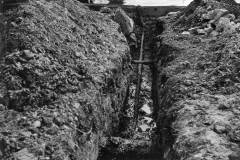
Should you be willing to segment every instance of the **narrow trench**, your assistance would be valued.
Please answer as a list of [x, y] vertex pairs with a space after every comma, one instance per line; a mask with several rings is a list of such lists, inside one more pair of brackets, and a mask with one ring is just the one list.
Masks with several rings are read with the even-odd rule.
[[[156, 32], [157, 28], [155, 28], [151, 31], [148, 29], [146, 29], [145, 33], [147, 30], [144, 49], [144, 60], [150, 61], [152, 63], [144, 64], [142, 77], [140, 97], [140, 108], [139, 113], [138, 124], [136, 130], [132, 130], [134, 123], [132, 122], [134, 109], [134, 104], [136, 88], [136, 72], [133, 72], [130, 84], [129, 84], [127, 93], [123, 108], [123, 114], [119, 129], [120, 134], [116, 135], [116, 139], [112, 140], [110, 144], [105, 147], [101, 149], [100, 154], [98, 160], [163, 160], [164, 158], [165, 146], [162, 145], [165, 143], [161, 136], [166, 137], [161, 134], [169, 134], [162, 132], [162, 126], [157, 126], [157, 121], [159, 118], [159, 95], [158, 91], [159, 79], [159, 74], [158, 65], [160, 61], [161, 57], [158, 57], [161, 55], [160, 50], [161, 45], [158, 46], [161, 40], [155, 38], [157, 33], [162, 33], [163, 29], [163, 26], [161, 26], [159, 31]], [[132, 55], [133, 59], [139, 58], [139, 52], [138, 55]], [[133, 64], [134, 66], [134, 71], [137, 71], [137, 64]], [[143, 111], [145, 107], [146, 110], [150, 109], [149, 114], [145, 113], [149, 111]], [[159, 27], [156, 23], [154, 26]]]

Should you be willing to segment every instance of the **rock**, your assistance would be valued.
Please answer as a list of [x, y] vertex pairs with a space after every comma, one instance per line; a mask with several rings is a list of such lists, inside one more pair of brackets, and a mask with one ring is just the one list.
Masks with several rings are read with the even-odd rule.
[[191, 68], [191, 63], [188, 61], [183, 61], [185, 62], [181, 62], [179, 63], [181, 67], [187, 69]]
[[169, 12], [167, 15], [167, 17], [176, 17], [182, 12], [178, 11], [176, 12]]
[[230, 19], [230, 21], [234, 21], [236, 18], [234, 14], [228, 14], [223, 17]]
[[181, 35], [191, 35], [191, 33], [187, 31], [185, 31], [181, 33], [183, 34]]
[[213, 30], [213, 28], [209, 27], [207, 28], [204, 29], [204, 30], [207, 35], [209, 35]]
[[47, 130], [46, 133], [50, 135], [57, 135], [59, 129], [55, 124], [54, 126]]
[[207, 8], [208, 11], [212, 10], [212, 6], [210, 4]]
[[231, 23], [229, 18], [223, 17], [221, 17], [218, 22], [216, 26], [216, 31], [226, 33], [231, 33], [235, 31], [236, 27], [235, 23], [233, 23], [235, 22]]
[[140, 108], [140, 111], [144, 112], [146, 115], [150, 115], [152, 113], [151, 109], [148, 104], [144, 104], [143, 107]]
[[226, 131], [226, 125], [222, 123], [219, 122], [214, 124], [214, 129], [213, 129], [216, 133], [221, 134], [226, 133], [227, 129]]
[[80, 107], [80, 103], [76, 102], [72, 105], [77, 109], [81, 108]]
[[138, 127], [139, 132], [145, 132], [150, 130], [150, 126], [145, 124], [141, 125]]
[[33, 154], [29, 152], [27, 148], [25, 148], [15, 153], [14, 154], [14, 158], [17, 160], [38, 160], [38, 158], [33, 155]]
[[33, 58], [34, 58], [34, 54], [29, 50], [24, 50], [23, 53], [23, 58], [27, 59], [25, 60], [29, 60]]
[[153, 119], [149, 117], [143, 117], [143, 122], [149, 124], [153, 121]]
[[42, 125], [43, 125], [47, 127], [51, 127], [53, 123], [53, 118], [47, 117], [42, 117]]
[[240, 158], [240, 151], [235, 151], [237, 152], [234, 152], [228, 156], [229, 160], [239, 160]]
[[33, 134], [32, 133], [28, 131], [23, 131], [25, 132], [20, 132], [21, 135], [25, 137], [29, 137]]
[[19, 26], [14, 22], [9, 23], [14, 27], [15, 27]]
[[212, 31], [210, 34], [210, 36], [215, 37], [219, 35], [219, 32], [215, 31]]
[[41, 122], [38, 120], [34, 122], [33, 125], [34, 128], [37, 128], [41, 127]]
[[7, 107], [1, 104], [0, 105], [0, 111], [4, 111]]
[[60, 126], [64, 125], [65, 122], [63, 118], [57, 117], [56, 116], [53, 120], [53, 121], [56, 125]]
[[40, 155], [39, 160], [50, 160], [50, 157], [47, 157], [41, 156]]
[[204, 29], [197, 29], [198, 36], [199, 35], [206, 35], [206, 33]]
[[39, 134], [35, 133], [31, 135], [36, 138], [39, 136], [37, 135]]
[[81, 57], [83, 54], [80, 52], [75, 52], [75, 54], [77, 57]]
[[63, 129], [67, 131], [71, 130], [71, 128], [65, 125], [64, 125], [60, 128]]
[[214, 23], [220, 19], [218, 18], [220, 18], [229, 12], [227, 11], [229, 10], [223, 9], [214, 9], [216, 10], [212, 10], [207, 13], [208, 14], [203, 14], [202, 17], [202, 19], [210, 20], [212, 24], [213, 23]]
[[240, 23], [237, 23], [235, 27], [237, 28], [235, 29], [239, 34], [240, 30]]
[[22, 23], [21, 22], [23, 21], [23, 18], [22, 17], [18, 17], [16, 20], [16, 24], [18, 25]]

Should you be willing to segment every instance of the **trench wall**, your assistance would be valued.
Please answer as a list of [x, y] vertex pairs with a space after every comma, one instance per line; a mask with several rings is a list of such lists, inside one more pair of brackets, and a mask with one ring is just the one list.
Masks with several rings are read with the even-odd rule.
[[105, 142], [103, 137], [113, 134], [117, 129], [119, 121], [119, 115], [126, 92], [126, 88], [130, 71], [129, 66], [129, 49], [125, 38], [122, 34], [118, 32], [119, 25], [115, 23], [105, 15], [90, 10], [80, 3], [74, 0], [52, 1], [39, 0], [41, 1], [30, 0], [29, 2], [18, 5], [11, 9], [5, 11], [1, 16], [0, 32], [1, 38], [1, 47], [5, 50], [0, 55], [0, 116], [1, 125], [0, 132], [0, 159], [28, 159], [26, 158], [37, 159], [66, 160], [67, 159], [96, 160], [99, 152], [99, 146], [104, 146]]
[[[184, 159], [188, 160], [197, 159], [216, 159], [227, 160], [238, 159], [239, 143], [236, 139], [239, 124], [235, 122], [239, 119], [238, 113], [239, 95], [239, 88], [235, 86], [236, 81], [230, 78], [230, 83], [225, 83], [226, 77], [232, 77], [235, 73], [237, 67], [234, 63], [236, 57], [229, 57], [230, 51], [236, 49], [234, 44], [238, 43], [239, 34], [235, 34], [231, 35], [232, 38], [228, 37], [218, 36], [216, 41], [205, 37], [191, 36], [185, 36], [173, 31], [170, 27], [163, 33], [163, 43], [161, 49], [161, 58], [158, 64], [158, 101], [159, 103], [156, 109], [158, 115], [156, 119], [157, 123], [157, 136], [155, 140], [157, 148], [162, 152], [162, 158], [168, 160], [176, 160]], [[220, 64], [230, 69], [224, 71], [229, 76], [224, 76], [219, 72], [215, 72]], [[217, 53], [221, 53], [221, 58], [217, 58]]]

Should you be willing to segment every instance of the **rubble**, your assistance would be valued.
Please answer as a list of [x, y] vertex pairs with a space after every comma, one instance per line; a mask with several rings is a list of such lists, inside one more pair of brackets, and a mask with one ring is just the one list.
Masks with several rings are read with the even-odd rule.
[[[217, 31], [219, 35], [220, 34], [231, 34], [237, 31], [239, 27], [239, 23], [236, 20], [236, 15], [240, 15], [240, 11], [236, 10], [240, 10], [240, 6], [236, 5], [232, 5], [231, 3], [227, 3], [220, 1], [220, 2], [213, 0], [206, 1], [200, 0], [198, 1], [200, 2], [194, 1], [188, 6], [180, 17], [179, 16], [174, 19], [178, 19], [176, 23], [175, 22], [176, 25], [181, 24], [181, 28], [186, 28], [185, 31], [190, 29], [190, 33], [194, 34], [210, 36], [215, 36], [217, 35], [215, 31]], [[194, 10], [192, 13], [189, 11]]]

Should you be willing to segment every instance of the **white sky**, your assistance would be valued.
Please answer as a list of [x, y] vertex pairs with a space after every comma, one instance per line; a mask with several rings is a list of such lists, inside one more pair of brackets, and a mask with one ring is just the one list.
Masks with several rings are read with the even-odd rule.
[[[193, 0], [125, 0], [126, 2], [126, 4], [131, 5], [135, 5], [150, 6], [157, 6], [172, 5], [187, 5]], [[107, 0], [94, 0], [97, 1], [101, 1], [103, 2]], [[236, 0], [236, 2], [240, 3], [240, 0]]]
[[[139, 5], [148, 6], [157, 6], [161, 5], [159, 6], [170, 5], [187, 5], [193, 0], [124, 0], [128, 3], [125, 4]], [[240, 3], [240, 0], [234, 0], [239, 3]]]
[[193, 0], [126, 0], [126, 4], [142, 5], [145, 6], [151, 6], [166, 5], [186, 5], [192, 1]]

